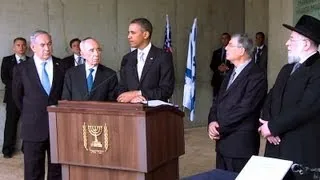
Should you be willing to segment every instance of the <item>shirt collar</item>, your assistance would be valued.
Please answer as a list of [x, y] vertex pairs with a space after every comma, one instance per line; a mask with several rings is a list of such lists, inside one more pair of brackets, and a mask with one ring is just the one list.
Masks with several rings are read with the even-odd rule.
[[40, 66], [43, 62], [47, 62], [48, 63], [52, 62], [52, 56], [51, 56], [46, 60], [41, 60], [38, 56], [34, 55], [34, 58], [33, 56], [36, 65]]
[[19, 59], [26, 60], [26, 56], [24, 55], [25, 56], [20, 56], [16, 54], [15, 55], [16, 60], [20, 61], [18, 60], [21, 60]]
[[76, 59], [77, 61], [78, 57], [82, 57], [81, 58], [83, 57], [76, 55], [78, 54], [74, 54], [74, 59]]
[[251, 61], [251, 59], [248, 60], [241, 64], [237, 67], [235, 65], [234, 71], [235, 69], [236, 74], [239, 74]]
[[144, 54], [145, 59], [144, 57], [145, 60], [146, 58], [146, 54], [147, 56], [151, 48], [151, 44], [152, 45], [150, 41], [149, 43], [145, 48], [141, 50], [142, 49], [138, 49], [138, 56], [142, 51]]
[[258, 49], [262, 50], [264, 46], [264, 44], [259, 47], [257, 45], [257, 49]]
[[85, 67], [86, 71], [90, 71], [88, 70], [92, 68], [92, 70], [93, 68], [95, 73], [97, 70], [98, 65], [91, 67], [86, 63], [85, 62]]

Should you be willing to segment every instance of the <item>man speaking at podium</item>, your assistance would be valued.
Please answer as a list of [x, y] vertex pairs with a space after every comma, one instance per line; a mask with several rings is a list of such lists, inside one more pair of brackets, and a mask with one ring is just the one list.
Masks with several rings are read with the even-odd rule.
[[125, 102], [138, 103], [147, 100], [159, 100], [166, 101], [171, 97], [173, 93], [175, 80], [174, 75], [174, 69], [172, 59], [172, 54], [156, 47], [151, 44], [152, 28], [152, 24], [146, 18], [138, 18], [131, 21], [128, 32], [128, 38], [130, 46], [137, 49], [124, 56], [121, 65], [120, 73], [119, 94], [120, 94], [117, 99], [118, 102]]
[[86, 59], [85, 63], [81, 65], [72, 68], [68, 70], [65, 76], [62, 98], [63, 100], [94, 101], [115, 101], [116, 97], [116, 88], [118, 83], [117, 76], [115, 71], [107, 67], [100, 64], [101, 60], [101, 49], [100, 45], [96, 39], [89, 37], [81, 41], [80, 45], [81, 53], [82, 57]]

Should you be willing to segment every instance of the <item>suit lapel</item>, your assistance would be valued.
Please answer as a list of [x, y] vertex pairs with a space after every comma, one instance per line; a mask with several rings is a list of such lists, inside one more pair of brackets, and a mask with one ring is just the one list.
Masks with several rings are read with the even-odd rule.
[[157, 49], [152, 45], [147, 57], [144, 65], [140, 80], [140, 84], [142, 82], [145, 77], [147, 73], [150, 69], [154, 61], [155, 61]]
[[137, 69], [137, 50], [136, 50], [132, 52], [130, 57], [129, 58], [130, 67], [128, 68], [132, 68], [129, 70], [132, 72], [132, 76], [138, 87], [139, 81]]
[[[93, 89], [98, 85], [104, 80], [103, 77], [102, 73], [103, 75], [103, 70], [101, 66], [102, 65], [98, 65], [96, 74], [95, 75], [95, 76], [92, 88]], [[90, 96], [92, 95], [91, 93]]]
[[222, 92], [218, 94], [221, 94], [221, 97], [225, 97], [223, 96], [225, 95], [227, 90], [226, 90], [228, 83], [230, 79], [230, 77], [233, 71], [233, 69], [230, 69], [225, 77], [225, 81], [224, 79], [221, 85], [221, 86], [220, 90]]
[[28, 64], [29, 65], [29, 69], [28, 67], [29, 71], [30, 79], [36, 79], [36, 83], [44, 94], [48, 96], [46, 92], [41, 83], [41, 82], [36, 66], [35, 62], [33, 58], [30, 58], [30, 60]]
[[232, 73], [232, 71], [229, 71], [228, 77], [227, 81], [224, 82], [224, 88], [225, 92], [223, 94], [222, 98], [223, 98], [231, 91], [236, 88], [237, 88], [238, 84], [242, 83], [243, 79], [245, 79], [250, 71], [254, 64], [254, 62], [252, 59], [251, 61], [240, 73], [232, 83], [228, 89], [226, 89]]
[[53, 69], [53, 78], [51, 87], [50, 91], [50, 95], [54, 90], [54, 87], [55, 89], [58, 82], [58, 76], [60, 76], [62, 72], [61, 72], [59, 67], [60, 65], [60, 64], [57, 59], [53, 58], [52, 57]]
[[[90, 95], [88, 91], [87, 80], [86, 73], [85, 64], [81, 64], [83, 65], [79, 65], [80, 70], [77, 72], [79, 72], [77, 76], [78, 78], [79, 76], [79, 87], [78, 85], [79, 90], [78, 91], [80, 92], [81, 96], [86, 98], [87, 100], [90, 96]], [[78, 69], [78, 66], [77, 67]]]
[[15, 65], [17, 64], [17, 61], [15, 55], [16, 54], [12, 55], [12, 64]]

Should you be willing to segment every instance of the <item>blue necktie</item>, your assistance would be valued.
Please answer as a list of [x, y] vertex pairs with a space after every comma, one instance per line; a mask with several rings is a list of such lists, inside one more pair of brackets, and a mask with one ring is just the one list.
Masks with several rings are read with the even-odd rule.
[[87, 78], [87, 82], [88, 92], [90, 92], [92, 88], [93, 82], [93, 75], [92, 74], [94, 70], [93, 68], [90, 68], [89, 71], [90, 72]]
[[48, 96], [50, 93], [51, 86], [48, 74], [45, 67], [46, 67], [47, 63], [48, 62], [44, 62], [40, 64], [42, 65], [41, 77], [41, 83], [47, 94]]

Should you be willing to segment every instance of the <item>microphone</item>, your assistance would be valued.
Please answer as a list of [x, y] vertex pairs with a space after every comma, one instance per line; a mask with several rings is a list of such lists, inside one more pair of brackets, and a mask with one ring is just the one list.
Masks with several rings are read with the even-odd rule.
[[105, 83], [110, 82], [108, 81], [116, 76], [119, 83], [120, 70], [117, 70], [116, 73], [115, 73], [102, 81], [102, 82], [97, 85], [93, 88], [92, 88], [90, 92], [87, 92], [85, 96], [84, 97], [85, 100], [87, 100], [91, 94], [93, 92], [100, 88], [101, 86], [107, 84]]

